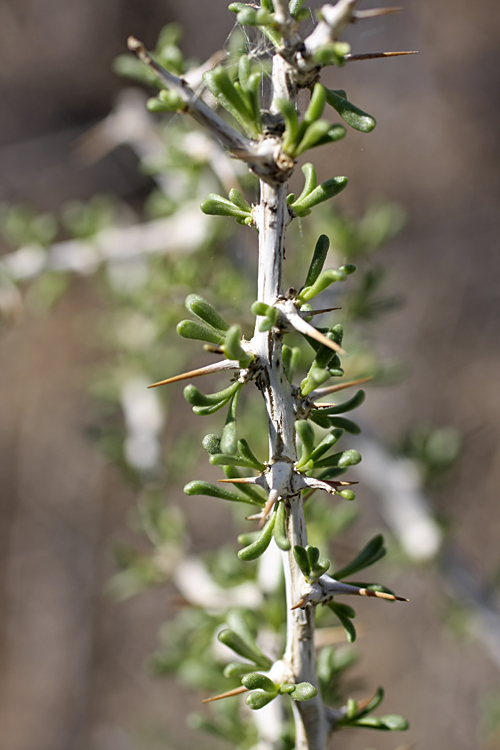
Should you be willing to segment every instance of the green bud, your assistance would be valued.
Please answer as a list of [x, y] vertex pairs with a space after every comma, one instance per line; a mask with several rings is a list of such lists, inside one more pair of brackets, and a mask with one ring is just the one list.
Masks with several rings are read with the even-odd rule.
[[349, 275], [353, 273], [357, 270], [357, 267], [353, 264], [345, 264], [341, 266], [340, 267], [339, 271], [340, 270]]
[[357, 703], [354, 699], [350, 698], [347, 700], [346, 709], [346, 718], [348, 719], [352, 719], [356, 716], [357, 710]]
[[[348, 181], [346, 177], [336, 177], [324, 182], [316, 188], [305, 198], [299, 203], [297, 200], [291, 207], [297, 216], [305, 216], [315, 206], [339, 194], [347, 185]], [[307, 301], [312, 297], [304, 298], [302, 294], [298, 296], [302, 302]]]
[[277, 695], [266, 692], [255, 691], [246, 696], [245, 701], [251, 710], [257, 710], [262, 708], [273, 700]]
[[290, 543], [287, 537], [286, 530], [286, 510], [284, 501], [277, 502], [276, 520], [274, 528], [274, 538], [277, 545], [281, 550], [288, 551], [290, 548]]
[[336, 91], [326, 89], [326, 100], [329, 105], [333, 107], [346, 123], [355, 129], [361, 132], [368, 133], [372, 131], [376, 125], [376, 120], [370, 115], [366, 113], [348, 101], [345, 96], [345, 91], [343, 97]]
[[336, 493], [345, 499], [349, 501], [351, 501], [355, 500], [356, 495], [355, 494], [352, 490], [346, 489], [344, 489]]
[[318, 239], [315, 248], [304, 286], [308, 287], [313, 285], [322, 271], [328, 252], [330, 244], [330, 240], [326, 235], [322, 234]]
[[183, 320], [178, 324], [176, 329], [178, 334], [183, 338], [196, 339], [204, 341], [216, 345], [221, 345], [225, 337], [213, 329], [206, 326], [200, 323], [189, 320]]
[[284, 684], [280, 685], [279, 692], [282, 694], [290, 694], [294, 692], [296, 688], [296, 684], [286, 683], [282, 683]]
[[356, 557], [355, 559], [341, 569], [331, 575], [337, 580], [348, 577], [359, 571], [364, 569], [372, 565], [385, 556], [386, 552], [384, 544], [384, 540], [382, 535], [377, 535], [370, 540]]
[[307, 682], [303, 682], [296, 685], [295, 690], [291, 694], [292, 699], [296, 701], [306, 701], [316, 697], [318, 693], [317, 689], [314, 686]]
[[277, 694], [278, 690], [277, 686], [272, 681], [268, 676], [259, 673], [253, 672], [245, 675], [241, 680], [243, 686], [250, 690], [254, 690], [258, 689], [263, 690], [268, 693]]
[[208, 434], [203, 438], [202, 443], [203, 446], [208, 453], [212, 455], [219, 453], [221, 453], [221, 438], [214, 434]]
[[202, 495], [223, 499], [228, 501], [252, 504], [250, 499], [219, 486], [214, 485], [204, 481], [198, 480], [187, 483], [183, 490], [185, 494], [189, 496]]
[[273, 512], [266, 523], [258, 538], [251, 544], [238, 552], [239, 559], [246, 561], [251, 561], [256, 559], [262, 555], [269, 545], [272, 538], [277, 513]]

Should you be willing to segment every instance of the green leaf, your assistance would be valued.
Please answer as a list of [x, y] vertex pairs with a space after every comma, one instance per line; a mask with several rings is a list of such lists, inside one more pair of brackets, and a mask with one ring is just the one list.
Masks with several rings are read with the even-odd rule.
[[185, 305], [188, 310], [202, 321], [221, 333], [222, 335], [229, 329], [229, 325], [227, 323], [211, 305], [202, 297], [196, 294], [189, 294], [185, 301]]
[[346, 432], [350, 434], [357, 435], [361, 433], [361, 428], [355, 423], [348, 419], [341, 417], [336, 416], [332, 417], [328, 417], [331, 426], [341, 428]]
[[228, 678], [237, 677], [239, 678], [255, 669], [255, 664], [248, 664], [237, 662], [231, 662], [224, 667], [223, 673], [224, 677]]
[[182, 320], [177, 326], [176, 330], [179, 335], [184, 338], [195, 339], [205, 341], [212, 344], [219, 345], [224, 341], [224, 336], [219, 333], [215, 330], [200, 323], [189, 320]]
[[305, 163], [301, 168], [305, 178], [304, 186], [302, 191], [299, 197], [295, 200], [290, 202], [289, 205], [298, 204], [308, 196], [317, 186], [317, 178], [315, 169], [312, 163]]
[[322, 234], [318, 239], [315, 248], [304, 286], [306, 287], [311, 286], [314, 284], [322, 270], [327, 256], [330, 244], [330, 240], [326, 235]]
[[362, 404], [365, 400], [366, 395], [364, 391], [360, 389], [352, 398], [345, 402], [332, 407], [328, 407], [321, 410], [323, 414], [332, 415], [341, 414], [353, 410]]
[[251, 312], [256, 316], [267, 316], [268, 312], [272, 309], [268, 304], [261, 302], [257, 301], [252, 304], [251, 308]]
[[277, 694], [273, 694], [266, 692], [262, 691], [255, 691], [246, 696], [245, 701], [251, 710], [257, 710], [262, 708], [269, 703], [275, 698]]
[[374, 696], [370, 701], [364, 708], [357, 712], [357, 718], [360, 718], [368, 714], [374, 710], [380, 705], [384, 698], [384, 691], [382, 687], [379, 687], [376, 692]]
[[244, 439], [242, 439], [237, 442], [237, 446], [238, 454], [247, 460], [247, 461], [252, 463], [252, 468], [255, 468], [257, 471], [262, 472], [266, 469], [265, 465], [257, 459], [250, 448], [248, 442]]
[[[329, 269], [322, 272], [312, 286], [303, 288], [298, 297], [299, 301], [304, 302], [308, 301], [326, 289], [332, 284], [339, 281], [345, 281], [347, 277], [347, 274], [339, 269]], [[295, 210], [294, 206], [291, 207]]]
[[332, 577], [338, 580], [345, 578], [372, 565], [386, 555], [383, 536], [379, 534], [370, 540], [356, 557], [347, 565], [332, 574]]
[[[341, 623], [345, 631], [348, 642], [351, 643], [356, 640], [356, 631], [354, 626], [351, 621], [352, 615], [346, 612], [347, 605], [343, 605], [336, 602], [329, 602], [327, 605], [337, 617]], [[353, 612], [352, 608], [347, 608]]]
[[332, 128], [332, 124], [325, 120], [317, 120], [308, 127], [302, 139], [297, 147], [293, 151], [292, 156], [297, 157], [301, 155], [310, 149], [318, 146], [322, 144]]
[[200, 480], [194, 480], [185, 485], [183, 490], [185, 494], [189, 496], [202, 495], [218, 498], [234, 502], [252, 504], [257, 505], [251, 499], [232, 491], [216, 485]]
[[297, 564], [305, 578], [310, 574], [311, 567], [308, 554], [305, 548], [295, 544], [293, 551], [294, 557]]
[[276, 517], [276, 512], [273, 512], [270, 516], [258, 538], [251, 544], [238, 552], [238, 556], [241, 560], [248, 561], [255, 560], [263, 554], [269, 545], [272, 538]]
[[248, 657], [262, 668], [269, 669], [272, 664], [271, 660], [263, 654], [256, 642], [244, 611], [238, 608], [233, 608], [228, 611], [226, 618], [228, 625], [232, 633], [237, 635], [245, 645], [247, 649], [250, 649], [252, 656]]
[[272, 664], [271, 660], [264, 656], [258, 647], [249, 644], [237, 633], [230, 629], [226, 629], [219, 632], [218, 636], [218, 640], [231, 649], [240, 656], [247, 659], [268, 670]]
[[376, 119], [349, 102], [345, 97], [340, 96], [340, 92], [332, 90], [326, 89], [326, 102], [335, 109], [348, 125], [361, 132], [368, 133], [372, 131], [376, 125]]
[[361, 460], [360, 453], [352, 449], [346, 451], [340, 452], [326, 458], [314, 462], [314, 469], [337, 467], [344, 469], [346, 467], [358, 464]]
[[241, 385], [237, 380], [225, 389], [219, 392], [207, 395], [204, 394], [197, 389], [194, 385], [190, 384], [184, 388], [183, 395], [187, 402], [194, 406], [208, 406], [228, 401], [235, 392], [241, 390]]
[[[252, 499], [254, 503], [262, 507], [265, 505], [267, 498], [264, 498], [260, 492], [253, 485], [241, 483], [243, 484], [237, 484], [238, 490]], [[227, 466], [222, 467], [227, 478], [232, 479], [241, 477], [241, 474], [235, 466]]]
[[217, 453], [223, 453], [231, 455], [237, 453], [236, 419], [237, 406], [241, 389], [237, 389], [230, 402], [225, 424], [222, 433], [220, 443], [220, 449]]
[[291, 546], [286, 534], [286, 510], [284, 501], [277, 502], [276, 520], [274, 528], [274, 538], [276, 543], [279, 548], [285, 551], [289, 550]]
[[[324, 182], [310, 193], [308, 196], [299, 203], [295, 202], [291, 207], [297, 216], [306, 216], [313, 207], [332, 198], [341, 192], [347, 185], [348, 181], [346, 177], [336, 177]], [[302, 294], [298, 297], [304, 302], [311, 298], [303, 298]]]
[[[236, 466], [249, 469], [255, 469], [254, 463], [240, 455], [230, 455], [221, 453], [210, 456], [209, 461], [211, 465], [218, 466]], [[209, 407], [194, 407], [193, 411], [198, 408], [211, 408]]]
[[276, 99], [276, 105], [285, 121], [285, 131], [283, 135], [283, 150], [287, 153], [292, 153], [297, 140], [299, 129], [298, 116], [294, 105], [291, 101], [284, 99]]
[[233, 325], [228, 330], [222, 345], [222, 348], [227, 359], [237, 359], [242, 367], [247, 367], [253, 360], [253, 355], [245, 351], [241, 346], [241, 327], [238, 325]]
[[314, 449], [315, 434], [313, 429], [307, 421], [303, 420], [300, 420], [295, 423], [296, 432], [300, 440], [302, 448], [301, 458], [297, 465], [297, 469], [299, 469], [301, 464], [307, 461]]
[[218, 66], [217, 67], [203, 74], [203, 79], [208, 89], [217, 100], [240, 124], [252, 137], [257, 137], [259, 132], [253, 119], [253, 114], [249, 109], [241, 96], [236, 89], [225, 68]]
[[273, 683], [271, 679], [265, 675], [254, 672], [245, 675], [241, 680], [243, 686], [250, 690], [254, 690], [258, 689], [276, 695], [278, 692], [278, 687]]
[[[251, 213], [251, 207], [245, 199], [239, 190], [232, 188], [230, 191], [228, 196], [230, 201], [239, 208], [249, 214]], [[242, 56], [240, 60], [244, 57], [247, 56]]]
[[207, 197], [201, 204], [201, 208], [202, 212], [208, 215], [212, 215], [233, 217], [241, 219], [247, 219], [250, 215], [250, 210], [245, 210], [236, 205], [231, 201], [215, 193], [211, 193]]

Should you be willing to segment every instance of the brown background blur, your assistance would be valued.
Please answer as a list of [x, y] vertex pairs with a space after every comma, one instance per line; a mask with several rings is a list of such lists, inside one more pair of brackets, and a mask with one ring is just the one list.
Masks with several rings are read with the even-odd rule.
[[[420, 56], [351, 65], [337, 73], [335, 88], [347, 88], [355, 102], [377, 117], [378, 127], [370, 137], [351, 135], [319, 175], [348, 174], [351, 184], [343, 205], [359, 211], [368, 195], [379, 192], [401, 203], [410, 215], [406, 231], [385, 253], [391, 267], [390, 289], [407, 297], [405, 309], [387, 318], [383, 351], [407, 362], [411, 376], [390, 391], [374, 390], [367, 409], [384, 437], [392, 438], [417, 419], [456, 426], [465, 436], [465, 452], [451, 484], [433, 497], [437, 513], [448, 517], [451, 533], [476, 581], [486, 586], [500, 566], [500, 511], [497, 488], [500, 483], [499, 308], [500, 7], [497, 0], [406, 0], [404, 14], [356, 26], [348, 33], [356, 52], [418, 48]], [[112, 569], [110, 545], [124, 533], [126, 510], [135, 502], [131, 491], [103, 461], [85, 433], [88, 404], [82, 372], [100, 357], [82, 328], [85, 317], [98, 303], [90, 283], [80, 279], [47, 316], [26, 318], [0, 339], [0, 749], [7, 750], [155, 750], [181, 742], [188, 749], [201, 738], [186, 738], [182, 713], [199, 706], [199, 697], [185, 691], [174, 697], [168, 681], [149, 678], [142, 663], [155, 647], [157, 627], [168, 615], [166, 592], [158, 591], [115, 605], [102, 594]], [[137, 158], [124, 147], [85, 170], [70, 156], [74, 139], [108, 112], [122, 84], [110, 71], [112, 58], [123, 51], [129, 32], [152, 46], [162, 25], [176, 19], [185, 26], [184, 50], [202, 60], [223, 44], [235, 21], [221, 0], [0, 0], [0, 201], [23, 202], [51, 211], [70, 198], [88, 199], [96, 192], [114, 192], [133, 203], [146, 192], [149, 182], [137, 172]], [[387, 689], [385, 712], [402, 712], [411, 718], [411, 733], [381, 738], [375, 733], [341, 735], [333, 746], [348, 748], [394, 748], [406, 742], [421, 750], [500, 748], [500, 739], [480, 739], [481, 702], [490, 691], [500, 690], [500, 671], [479, 641], [452, 638], [440, 616], [443, 598], [438, 572], [408, 569], [398, 578], [398, 586], [412, 601], [403, 607], [364, 607], [359, 617], [370, 618], [370, 634], [359, 643], [363, 658], [360, 669], [371, 688], [382, 683]], [[210, 546], [201, 529], [194, 529], [195, 545]]]

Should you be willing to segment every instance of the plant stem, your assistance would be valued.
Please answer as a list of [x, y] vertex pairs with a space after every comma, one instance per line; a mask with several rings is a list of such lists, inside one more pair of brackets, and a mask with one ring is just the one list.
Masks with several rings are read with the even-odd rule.
[[[288, 509], [287, 532], [292, 551], [295, 545], [307, 546], [307, 536], [301, 494], [293, 489], [293, 466], [296, 461], [294, 396], [285, 375], [281, 356], [282, 336], [275, 328], [261, 333], [258, 328], [260, 321], [258, 317], [252, 344], [258, 356], [261, 370], [257, 381], [265, 399], [269, 431], [269, 490], [276, 490]], [[286, 184], [271, 184], [261, 181], [261, 200], [258, 218], [259, 248], [258, 300], [273, 305], [283, 293], [283, 270], [284, 234], [288, 218], [286, 199]], [[287, 608], [287, 643], [284, 657], [286, 680], [295, 683], [308, 681], [317, 687], [314, 653], [314, 609], [310, 607], [304, 610], [291, 608], [300, 598], [302, 576], [291, 551], [283, 555], [285, 573]], [[296, 729], [296, 750], [325, 750], [327, 735], [322, 701], [319, 696], [306, 702], [293, 703]]]

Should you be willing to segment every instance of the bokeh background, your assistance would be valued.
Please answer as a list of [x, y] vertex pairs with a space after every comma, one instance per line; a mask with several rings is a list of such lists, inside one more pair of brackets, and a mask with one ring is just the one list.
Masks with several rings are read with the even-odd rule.
[[[393, 440], [416, 420], [457, 427], [464, 439], [463, 455], [447, 485], [432, 494], [433, 511], [445, 522], [448, 537], [475, 595], [488, 604], [489, 628], [485, 637], [484, 620], [472, 615], [460, 635], [449, 623], [450, 595], [459, 611], [463, 604], [440, 565], [404, 568], [397, 584], [412, 600], [406, 607], [362, 609], [362, 617], [370, 617], [370, 634], [360, 641], [361, 671], [369, 684], [386, 686], [386, 709], [409, 716], [412, 727], [404, 739], [355, 734], [336, 739], [335, 748], [412, 748], [500, 748], [494, 717], [500, 710], [499, 625], [494, 613], [500, 559], [499, 336], [500, 260], [499, 182], [500, 82], [500, 8], [495, 0], [473, 4], [464, 0], [405, 0], [405, 13], [353, 27], [348, 34], [356, 52], [417, 48], [420, 56], [352, 64], [335, 74], [336, 87], [357, 93], [354, 100], [377, 116], [378, 126], [370, 137], [350, 137], [329, 162], [326, 154], [318, 176], [349, 174], [350, 187], [342, 199], [346, 209], [359, 212], [371, 195], [383, 195], [402, 204], [409, 218], [405, 231], [383, 254], [391, 269], [390, 288], [406, 300], [404, 307], [384, 322], [383, 354], [404, 360], [409, 376], [390, 389], [373, 389], [366, 417], [386, 441]], [[169, 589], [159, 589], [117, 605], [103, 594], [113, 568], [110, 545], [125, 534], [125, 515], [135, 501], [133, 491], [98, 451], [86, 431], [89, 407], [85, 372], [105, 356], [85, 327], [104, 303], [88, 279], [80, 278], [46, 315], [27, 315], [1, 332], [0, 347], [0, 743], [2, 750], [119, 750], [191, 747], [182, 715], [199, 705], [199, 697], [146, 674], [143, 661], [155, 649], [158, 626], [169, 614]], [[75, 140], [108, 114], [125, 83], [112, 73], [111, 64], [131, 32], [152, 47], [162, 26], [175, 19], [185, 26], [183, 48], [201, 61], [224, 44], [235, 23], [223, 0], [0, 0], [0, 201], [28, 203], [41, 210], [56, 210], [65, 201], [111, 192], [136, 209], [150, 189], [150, 179], [139, 171], [137, 157], [126, 145], [86, 167], [74, 155]], [[194, 547], [209, 547], [220, 533], [214, 520], [193, 526]]]

